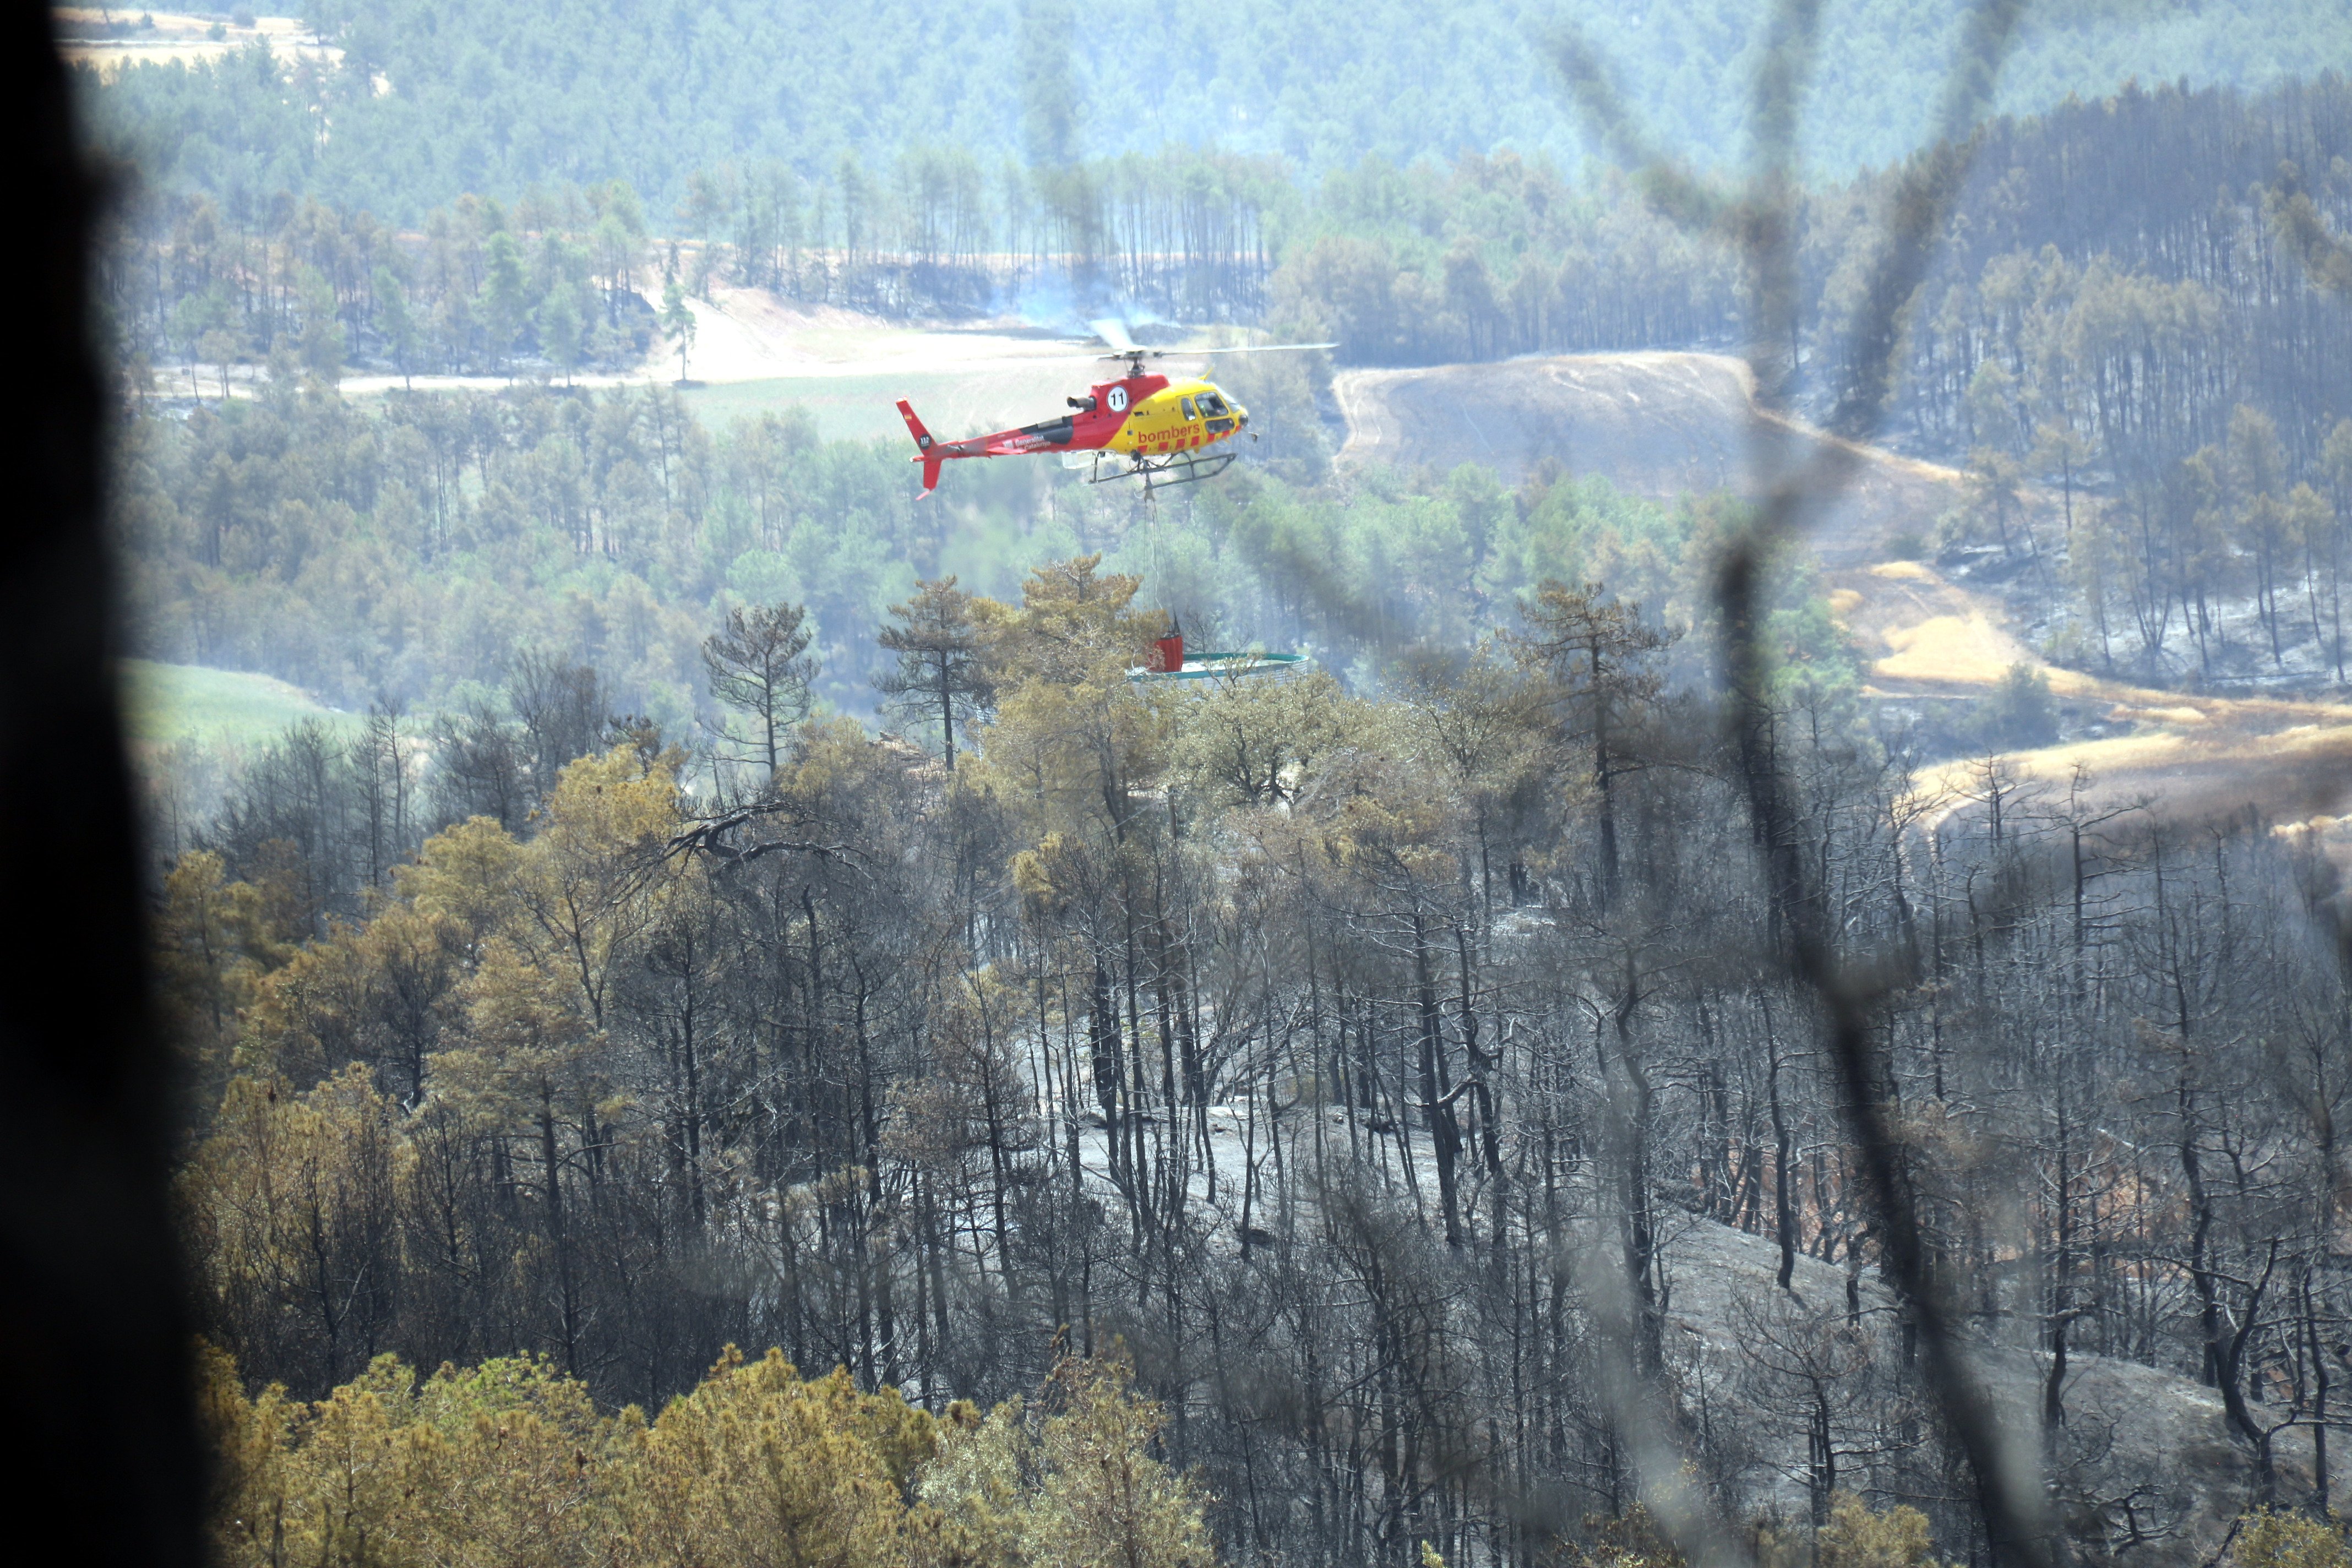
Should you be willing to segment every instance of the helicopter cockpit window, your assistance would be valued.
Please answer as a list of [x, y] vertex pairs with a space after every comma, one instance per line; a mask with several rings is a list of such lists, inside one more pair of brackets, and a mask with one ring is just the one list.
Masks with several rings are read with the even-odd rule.
[[1190, 395], [1181, 399], [1181, 409], [1183, 416], [1188, 421], [1198, 418], [1193, 399]]
[[1202, 395], [1200, 404], [1203, 412], [1210, 417], [1223, 416], [1226, 412], [1226, 407], [1221, 396], [1214, 393]]

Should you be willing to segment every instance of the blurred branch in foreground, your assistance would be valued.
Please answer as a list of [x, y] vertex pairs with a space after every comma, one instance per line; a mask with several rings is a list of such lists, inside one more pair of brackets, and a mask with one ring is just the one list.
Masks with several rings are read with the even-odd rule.
[[[1997, 1560], [2038, 1565], [2050, 1561], [2049, 1534], [2028, 1452], [2005, 1438], [1984, 1385], [1969, 1363], [1956, 1316], [1932, 1277], [1902, 1173], [1903, 1144], [1889, 1121], [1869, 1029], [1877, 981], [1837, 953], [1789, 826], [1797, 814], [1774, 753], [1770, 653], [1762, 637], [1759, 581], [1769, 558], [1799, 536], [1850, 479], [1855, 453], [1843, 442], [1818, 443], [1811, 458], [1791, 467], [1783, 431], [1759, 417], [1751, 421], [1750, 487], [1759, 502], [1752, 522], [1726, 550], [1717, 589], [1730, 718], [1788, 967], [1817, 997], [1872, 1206], [1885, 1273], [1918, 1323], [1924, 1376], [1968, 1458]], [[1847, 330], [1851, 382], [1840, 390], [1832, 426], [1852, 440], [1874, 435], [1892, 393], [1901, 312], [1916, 292], [1945, 216], [1965, 177], [1969, 130], [1986, 105], [2022, 12], [2021, 0], [1981, 0], [1970, 8], [1937, 118], [1939, 139], [1955, 158], [1920, 160], [1895, 190], [1887, 234]], [[1644, 155], [1645, 182], [1660, 205], [1688, 222], [1709, 221], [1744, 253], [1752, 292], [1750, 359], [1759, 387], [1773, 384], [1771, 359], [1795, 314], [1798, 105], [1811, 66], [1818, 12], [1816, 0], [1787, 0], [1776, 8], [1755, 88], [1753, 164], [1740, 198], [1727, 203], [1702, 193], [1686, 175]], [[1562, 71], [1610, 145], [1639, 155], [1646, 147], [1589, 49], [1572, 40], [1560, 47]], [[1683, 1489], [1665, 1486], [1660, 1453], [1645, 1464], [1653, 1509], [1688, 1556], [1719, 1560], [1725, 1533], [1702, 1519]], [[1639, 1402], [1620, 1399], [1621, 1415]]]

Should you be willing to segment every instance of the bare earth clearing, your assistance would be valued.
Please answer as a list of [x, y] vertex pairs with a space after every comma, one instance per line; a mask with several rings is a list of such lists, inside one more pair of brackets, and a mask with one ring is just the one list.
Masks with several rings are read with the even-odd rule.
[[[243, 26], [223, 17], [142, 8], [58, 5], [51, 10], [63, 42], [60, 51], [69, 64], [93, 66], [101, 77], [110, 79], [128, 64], [170, 62], [194, 65], [216, 59], [260, 42], [280, 61], [319, 60], [331, 64], [341, 62], [342, 49], [320, 43], [306, 22], [293, 16], [255, 16]], [[142, 16], [152, 20], [154, 27], [103, 37], [100, 31]]]
[[[1349, 428], [1339, 466], [1448, 467], [1472, 461], [1494, 468], [1513, 484], [1548, 458], [1575, 474], [1600, 474], [1627, 492], [1664, 500], [1689, 492], [1742, 489], [1758, 438], [1771, 444], [1782, 458], [1806, 455], [1829, 437], [1756, 409], [1748, 367], [1737, 358], [1704, 353], [1651, 352], [1529, 358], [1488, 364], [1343, 372], [1333, 385]], [[1927, 531], [1950, 501], [1956, 472], [1866, 449], [1850, 488], [1822, 523], [1816, 541], [1826, 565], [1838, 567], [1883, 559], [1883, 542], [1895, 533]]]
[[[2273, 822], [2309, 822], [2323, 830], [2340, 861], [2352, 862], [2352, 821], [2336, 829], [2352, 782], [2352, 708], [2336, 702], [2189, 695], [2154, 690], [2052, 666], [2019, 637], [2001, 602], [1918, 561], [1895, 559], [1889, 542], [1901, 535], [1932, 540], [1938, 518], [1958, 502], [1963, 477], [1958, 470], [1863, 447], [1851, 486], [1812, 532], [1833, 608], [1869, 659], [1869, 694], [1893, 700], [1979, 696], [2019, 662], [2045, 671], [2057, 696], [2096, 708], [2128, 733], [2014, 754], [2015, 772], [2061, 785], [2084, 763], [2098, 798], [2158, 797], [2176, 815], [2226, 811], [2254, 804]], [[1754, 408], [1748, 368], [1735, 358], [1698, 353], [1647, 353], [1523, 359], [1499, 364], [1342, 372], [1334, 385], [1349, 429], [1340, 467], [1487, 464], [1515, 481], [1548, 455], [1576, 474], [1599, 474], [1629, 492], [1663, 500], [1693, 490], [1744, 489], [1753, 431], [1805, 453], [1832, 437]], [[1956, 763], [1921, 780], [1927, 794], [1949, 797], [1969, 767]], [[2044, 539], [2057, 531], [2054, 498], [2034, 498]]]
[[[697, 321], [684, 396], [698, 417], [716, 425], [798, 406], [812, 415], [825, 439], [907, 438], [894, 403], [904, 396], [943, 438], [1047, 418], [1109, 370], [1086, 341], [1003, 321], [958, 327], [901, 325], [836, 307], [792, 306], [765, 291], [714, 286], [711, 300], [688, 301]], [[675, 350], [659, 347], [643, 364], [624, 373], [577, 376], [572, 384], [593, 387], [676, 384], [679, 368]], [[493, 390], [512, 384], [507, 377], [417, 376], [412, 384], [419, 390], [466, 388]], [[372, 374], [343, 379], [345, 395], [378, 394], [404, 384], [400, 376]], [[640, 291], [657, 300], [656, 280]]]

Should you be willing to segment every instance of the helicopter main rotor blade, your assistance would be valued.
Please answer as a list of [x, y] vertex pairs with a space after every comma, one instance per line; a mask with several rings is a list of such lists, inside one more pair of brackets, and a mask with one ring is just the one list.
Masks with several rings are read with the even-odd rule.
[[1107, 360], [1172, 357], [1192, 354], [1299, 351], [1338, 348], [1337, 342], [1242, 345], [1214, 348], [1148, 348], [1136, 342], [1123, 321], [1107, 318], [1089, 321], [1088, 326], [1112, 352], [1100, 357]]
[[1193, 355], [1285, 355], [1288, 353], [1302, 353], [1312, 348], [1339, 348], [1339, 343], [1234, 343], [1226, 348], [1132, 348], [1114, 355], [1088, 355], [1096, 360], [1130, 360], [1138, 364], [1144, 360], [1186, 360]]
[[[1108, 354], [1088, 351], [1024, 354], [1003, 354], [947, 362], [936, 368], [941, 372], [966, 369], [1019, 367], [1066, 363], [1128, 363], [1138, 358], [1155, 359], [1241, 353], [1304, 351], [1338, 348], [1337, 342], [1321, 343], [1268, 344], [1201, 348], [1134, 348], [1124, 353]], [[822, 373], [782, 379], [823, 379]]]
[[1165, 352], [1173, 354], [1217, 354], [1244, 353], [1304, 351], [1334, 349], [1339, 346], [1336, 342], [1313, 343], [1262, 344], [1170, 350]]
[[1339, 346], [1336, 342], [1311, 343], [1262, 344], [1202, 347], [1136, 348], [1116, 353], [1088, 356], [1109, 362], [1133, 361], [1204, 355], [1272, 352], [1295, 352], [1336, 349]]

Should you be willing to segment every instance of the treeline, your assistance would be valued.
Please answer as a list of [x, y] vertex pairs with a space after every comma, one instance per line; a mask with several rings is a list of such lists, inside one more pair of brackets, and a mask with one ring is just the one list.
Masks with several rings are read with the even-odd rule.
[[[125, 209], [112, 246], [102, 251], [100, 307], [136, 392], [145, 395], [157, 374], [180, 366], [187, 377], [161, 388], [184, 396], [229, 395], [234, 367], [266, 365], [283, 356], [331, 384], [350, 365], [403, 374], [467, 371], [511, 374], [530, 365], [545, 374], [632, 366], [654, 343], [654, 311], [638, 292], [647, 233], [635, 195], [617, 184], [506, 209], [469, 197], [429, 216], [421, 236], [397, 237], [369, 217], [284, 200], [257, 221], [233, 222], [207, 199]], [[199, 364], [217, 377], [209, 389], [197, 380]]]
[[[1034, 1388], [1063, 1344], [1131, 1346], [1173, 1464], [1200, 1467], [1215, 1536], [1237, 1561], [1527, 1563], [1635, 1496], [1624, 1398], [1664, 1413], [1690, 1478], [1731, 1518], [1826, 1525], [1838, 1491], [1919, 1501], [1954, 1552], [1983, 1548], [1964, 1463], [1876, 1278], [1885, 1253], [1811, 992], [1785, 962], [1792, 906], [1885, 984], [1869, 1013], [1872, 1060], [1929, 1270], [1979, 1334], [2029, 1356], [2054, 1508], [2086, 1552], [2186, 1528], [2207, 1495], [2084, 1412], [2074, 1376], [2093, 1356], [2157, 1366], [2221, 1395], [2236, 1469], [2254, 1499], [2297, 1506], [2330, 1484], [2311, 1436], [2343, 1418], [2330, 1347], [2352, 1326], [2334, 1142], [2352, 1078], [2334, 874], [2316, 843], [2244, 814], [2186, 825], [2095, 787], [2034, 785], [1990, 760], [1932, 796], [1839, 689], [1784, 681], [1768, 726], [1736, 738], [1672, 677], [1673, 634], [1606, 594], [1545, 585], [1498, 645], [1421, 663], [1374, 700], [1327, 678], [1141, 687], [1126, 679], [1166, 619], [1084, 557], [1033, 573], [1016, 602], [932, 582], [889, 617], [891, 711], [929, 750], [840, 721], [800, 721], [795, 616], [747, 617], [705, 646], [748, 737], [778, 724], [775, 768], [754, 752], [717, 802], [681, 794], [682, 753], [646, 730], [604, 735], [510, 825], [480, 815], [439, 830], [341, 921], [305, 903], [295, 844], [246, 835], [180, 859], [154, 920], [164, 994], [199, 1090], [181, 1185], [203, 1322], [247, 1374], [320, 1397], [387, 1352], [420, 1366], [531, 1350], [610, 1402], [690, 1390], [721, 1344], [767, 1344], [932, 1410]], [[1779, 1256], [1780, 1287], [1738, 1309], [1721, 1345], [1681, 1327], [1739, 1231]], [[1786, 843], [1799, 885], [1777, 889], [1754, 871], [1757, 831]], [[1753, 826], [1760, 774], [1791, 806]]]
[[[1990, 580], [2020, 577], [2059, 658], [2152, 679], [2345, 679], [2341, 595], [2347, 528], [2352, 521], [2352, 310], [2327, 234], [2352, 231], [2352, 84], [2332, 75], [2253, 97], [2161, 88], [1980, 130], [1935, 261], [1901, 313], [1897, 342], [1853, 342], [1847, 335], [1897, 180], [1960, 181], [1958, 153], [1944, 148], [1806, 204], [1793, 341], [1760, 348], [1783, 384], [1765, 389], [1834, 426], [1864, 373], [1893, 351], [1898, 368], [1886, 435], [1913, 449], [1968, 465], [1970, 492], [1938, 531], [1924, 518], [1915, 534]], [[1541, 171], [1500, 162], [1327, 181], [1323, 236], [1290, 246], [1269, 287], [1276, 314], [1335, 332], [1356, 362], [1435, 363], [1523, 352], [1738, 342], [1742, 285], [1723, 249], [1632, 213], [1630, 197], [1600, 204], [1601, 220], [1642, 239], [1595, 247], [1573, 194]]]
[[1058, 321], [1097, 308], [1187, 321], [1270, 321], [1337, 334], [1350, 363], [1426, 363], [1549, 350], [1728, 343], [1738, 335], [1738, 269], [1717, 245], [1680, 233], [1613, 175], [1580, 189], [1550, 164], [1507, 155], [1402, 168], [1370, 161], [1303, 191], [1284, 163], [1180, 150], [1066, 166], [987, 168], [964, 150], [919, 150], [877, 172], [848, 157], [817, 179], [781, 163], [725, 163], [690, 173], [683, 199], [665, 216], [620, 182], [527, 195], [510, 205], [469, 195], [427, 213], [416, 230], [391, 230], [369, 214], [287, 196], [240, 205], [151, 189], [122, 207], [100, 268], [102, 310], [135, 379], [153, 368], [264, 364], [280, 346], [330, 375], [346, 364], [379, 372], [563, 374], [632, 363], [650, 347], [659, 279], [703, 296], [715, 285], [759, 288], [795, 301], [904, 315], [1034, 311]]
[[714, 599], [794, 597], [810, 605], [837, 677], [863, 691], [871, 624], [940, 554], [949, 515], [914, 508], [902, 458], [864, 444], [821, 442], [802, 417], [745, 420], [714, 440], [667, 390], [390, 396], [363, 405], [273, 379], [257, 397], [129, 422], [121, 439], [114, 502], [130, 556], [130, 599], [141, 648], [165, 659], [277, 673], [357, 710], [375, 701], [465, 707], [475, 684], [509, 685], [511, 659], [532, 649], [599, 668], [620, 705], [689, 729], [700, 698], [696, 650]]
[[[1255, 318], [1336, 334], [1349, 363], [1433, 363], [1535, 352], [1735, 345], [1746, 341], [1744, 290], [1734, 257], [1713, 237], [1683, 233], [1605, 171], [1577, 184], [1543, 161], [1468, 155], [1445, 167], [1366, 163], [1301, 191], [1279, 164], [1187, 151], [1056, 167], [989, 169], [967, 151], [917, 151], [875, 174], [848, 158], [817, 180], [779, 163], [719, 164], [690, 174], [676, 210], [649, 216], [625, 185], [607, 184], [501, 205], [468, 197], [398, 237], [365, 215], [285, 198], [237, 207], [160, 193], [127, 210], [104, 272], [106, 307], [126, 350], [151, 366], [264, 359], [281, 344], [388, 369], [560, 372], [639, 355], [650, 341], [653, 268], [698, 291], [726, 282], [891, 312], [984, 310], [1047, 292], [1056, 313], [1113, 300], [1188, 320]], [[2256, 95], [2161, 88], [1983, 127], [1936, 264], [1905, 311], [1895, 427], [1923, 449], [1948, 457], [2005, 445], [2028, 457], [2043, 425], [2085, 447], [2094, 476], [2118, 488], [2141, 485], [2221, 435], [2240, 402], [2273, 418], [2299, 478], [2317, 457], [2352, 358], [2352, 328], [2280, 244], [2271, 209], [2290, 186], [2340, 228], [2352, 219], [2352, 88], [2333, 74]], [[1820, 188], [1804, 207], [1795, 337], [1777, 352], [1788, 396], [1830, 418], [1857, 375], [1891, 346], [1848, 342], [1847, 331], [1896, 179], [1959, 180], [1958, 154], [1944, 147], [1895, 170]]]
[[235, 1568], [350, 1568], [479, 1562], [562, 1568], [593, 1563], [751, 1565], [789, 1559], [860, 1568], [960, 1564], [989, 1568], [1047, 1562], [1148, 1568], [1205, 1568], [1213, 1560], [1201, 1486], [1153, 1455], [1164, 1415], [1131, 1391], [1127, 1365], [1114, 1359], [1062, 1362], [1034, 1406], [1016, 1396], [987, 1413], [960, 1402], [935, 1415], [887, 1390], [863, 1391], [843, 1372], [805, 1380], [777, 1352], [750, 1362], [730, 1347], [699, 1384], [655, 1413], [598, 1411], [583, 1384], [531, 1357], [498, 1358], [423, 1377], [387, 1355], [316, 1401], [291, 1399], [275, 1384], [248, 1398], [226, 1357], [206, 1355], [199, 1409], [220, 1463], [211, 1496], [214, 1560]]
[[[1920, 446], [1966, 458], [1975, 494], [1946, 528], [1946, 542], [1995, 552], [1994, 574], [2030, 571], [2064, 658], [2154, 679], [2345, 679], [2341, 592], [2346, 529], [2352, 524], [2352, 299], [2290, 221], [2296, 209], [2324, 234], [2352, 212], [2352, 87], [2330, 78], [2249, 102], [2156, 92], [1984, 133], [1975, 184], [1994, 193], [1913, 304], [1899, 417]], [[2084, 210], [2129, 213], [2127, 226], [2086, 222]], [[2082, 143], [2106, 150], [2095, 163], [2070, 155]], [[2057, 504], [2024, 505], [2027, 483]]]
[[[2073, 658], [2158, 679], [2278, 675], [2345, 679], [2340, 592], [2345, 529], [2352, 523], [2352, 303], [2284, 221], [2294, 204], [2324, 230], [2352, 216], [2352, 84], [2330, 76], [2249, 101], [2225, 95], [2134, 94], [1981, 133], [1971, 186], [1948, 254], [1911, 306], [1897, 420], [1923, 447], [1966, 458], [1978, 493], [1948, 532], [1951, 543], [1993, 547], [2011, 572], [2029, 558], [2059, 605], [2057, 636]], [[2037, 485], [2059, 503], [2037, 536], [2020, 500], [2021, 481]], [[2062, 557], [2071, 574], [2062, 592], [2048, 568]], [[1829, 300], [1820, 319], [1826, 331], [1841, 320]]]
[[[1929, 271], [1903, 311], [1893, 430], [1939, 456], [2022, 440], [2051, 420], [2090, 447], [2097, 472], [2128, 485], [2221, 438], [2233, 405], [2244, 401], [2277, 421], [2298, 471], [2315, 459], [2352, 369], [2352, 323], [2280, 243], [2265, 205], [2291, 183], [2341, 230], [2352, 211], [2352, 82], [2329, 75], [2255, 95], [2160, 87], [1984, 126], [1965, 152], [1940, 146], [1898, 168], [1816, 188], [1802, 207], [1794, 342], [1754, 345], [1781, 370], [1780, 395], [1832, 420], [1857, 376], [1895, 345], [1847, 342], [1858, 289], [1885, 244], [1887, 205], [1899, 180], [1964, 181]], [[1524, 353], [1745, 344], [1745, 296], [1735, 256], [1711, 235], [1686, 235], [1644, 211], [1635, 193], [1611, 179], [1580, 189], [1541, 165], [1498, 158], [1399, 171], [1374, 167], [1328, 177], [1268, 284], [1274, 314], [1331, 331], [1349, 363], [1438, 363]]]
[[392, 230], [370, 214], [284, 195], [247, 204], [148, 187], [121, 207], [99, 271], [104, 320], [136, 382], [158, 368], [182, 367], [181, 395], [202, 395], [196, 365], [226, 381], [234, 366], [264, 364], [282, 348], [330, 379], [345, 365], [396, 374], [532, 374], [543, 377], [634, 365], [652, 345], [662, 279], [705, 296], [715, 283], [761, 288], [796, 301], [894, 314], [974, 313], [1035, 303], [1060, 320], [1076, 308], [1113, 300], [1182, 321], [1252, 319], [1259, 313], [1279, 216], [1298, 200], [1282, 164], [1182, 151], [1039, 170], [984, 168], [969, 152], [919, 150], [878, 171], [846, 156], [823, 178], [805, 179], [780, 162], [696, 170], [674, 212], [648, 214], [637, 193], [622, 181], [525, 195], [511, 205], [470, 195], [426, 213], [416, 229]]
[[[850, 11], [784, 16], [749, 0], [713, 0], [688, 23], [575, 0], [311, 2], [302, 18], [340, 59], [278, 62], [257, 47], [200, 65], [128, 66], [103, 87], [90, 73], [86, 101], [106, 135], [132, 142], [172, 190], [257, 204], [283, 190], [408, 225], [469, 191], [511, 203], [528, 191], [625, 179], [664, 209], [684, 197], [691, 171], [736, 158], [782, 163], [813, 178], [851, 154], [877, 168], [920, 146], [966, 148], [991, 168], [1016, 160], [1045, 167], [1183, 144], [1286, 158], [1315, 178], [1369, 154], [1397, 165], [1508, 149], [1572, 163], [1591, 151], [1552, 66], [1552, 15], [1513, 0], [1466, 0], [1440, 13], [1405, 0], [1311, 0], [1276, 11], [1226, 14], [1211, 35], [1162, 39], [1145, 79], [1094, 67], [1084, 13], [1066, 0], [1029, 0], [950, 16], [898, 0]], [[2352, 28], [2329, 0], [2162, 0], [2127, 14], [2105, 5], [2027, 10], [1995, 100], [2004, 112], [2105, 95], [2127, 79], [2262, 89], [2287, 76], [2352, 66]], [[1577, 19], [1654, 140], [1705, 167], [1737, 166], [1764, 18], [1742, 0], [1669, 0], [1632, 12], [1594, 11]], [[1957, 15], [1921, 19], [1895, 0], [1858, 0], [1822, 16], [1803, 145], [1814, 168], [1833, 179], [1899, 157], [1931, 132], [1930, 111], [1960, 36]], [[102, 38], [113, 30], [98, 16], [63, 19], [65, 35]]]
[[877, 174], [845, 156], [824, 180], [804, 182], [783, 163], [695, 170], [678, 210], [678, 231], [706, 242], [695, 261], [695, 279], [769, 288], [800, 301], [833, 301], [887, 313], [985, 311], [1043, 295], [1049, 309], [1118, 300], [1188, 321], [1255, 318], [1279, 218], [1297, 202], [1284, 163], [1173, 147], [1159, 153], [1030, 169], [1012, 163], [989, 171], [967, 149], [917, 149]]
[[[539, 661], [594, 668], [606, 713], [643, 714], [677, 735], [716, 719], [697, 647], [732, 605], [797, 602], [807, 611], [817, 696], [845, 711], [868, 712], [884, 662], [873, 638], [919, 576], [955, 574], [982, 592], [1016, 592], [1025, 560], [1102, 550], [1206, 642], [1307, 648], [1361, 682], [1420, 647], [1469, 647], [1542, 578], [1617, 581], [1681, 625], [1705, 622], [1710, 552], [1738, 515], [1720, 497], [1663, 506], [1546, 470], [1513, 492], [1485, 471], [1370, 477], [1341, 492], [1329, 489], [1304, 383], [1234, 383], [1276, 429], [1265, 462], [1145, 510], [1119, 486], [1088, 487], [1057, 469], [1007, 463], [959, 475], [949, 500], [919, 505], [903, 443], [823, 442], [801, 416], [744, 418], [713, 435], [667, 388], [401, 395], [349, 402], [292, 374], [228, 403], [131, 417], [123, 428], [113, 493], [137, 652], [145, 658], [277, 674], [347, 708], [495, 713], [522, 725]], [[1853, 664], [1809, 585], [1790, 579], [1791, 604], [1814, 606], [1790, 645], [1850, 683]]]

